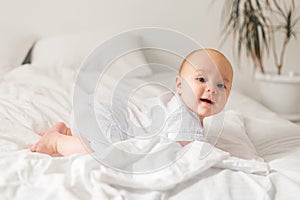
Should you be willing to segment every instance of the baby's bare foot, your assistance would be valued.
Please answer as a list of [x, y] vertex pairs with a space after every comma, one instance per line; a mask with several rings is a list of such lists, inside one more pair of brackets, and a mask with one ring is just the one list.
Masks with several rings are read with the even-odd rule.
[[35, 152], [44, 153], [50, 155], [56, 154], [58, 153], [57, 146], [57, 142], [58, 138], [62, 136], [60, 133], [56, 132], [51, 132], [51, 134], [48, 133], [41, 137], [41, 139], [37, 142], [31, 146], [30, 145], [29, 149], [31, 152]]
[[70, 130], [65, 124], [66, 123], [60, 122], [59, 122], [49, 129], [41, 133], [38, 134], [42, 136], [43, 136], [47, 134], [54, 133], [52, 132], [57, 132], [61, 134], [67, 135], [71, 135], [71, 131]]

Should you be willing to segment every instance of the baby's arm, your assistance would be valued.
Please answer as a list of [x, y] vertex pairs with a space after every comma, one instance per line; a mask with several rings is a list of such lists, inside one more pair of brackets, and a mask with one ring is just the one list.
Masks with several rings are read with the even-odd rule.
[[72, 136], [61, 134], [58, 132], [52, 132], [54, 133], [44, 135], [39, 141], [29, 148], [33, 152], [38, 152], [47, 154], [51, 155], [55, 154], [59, 154], [63, 156], [67, 156], [73, 154], [85, 154], [89, 153], [87, 149], [85, 149], [79, 137], [75, 136]]

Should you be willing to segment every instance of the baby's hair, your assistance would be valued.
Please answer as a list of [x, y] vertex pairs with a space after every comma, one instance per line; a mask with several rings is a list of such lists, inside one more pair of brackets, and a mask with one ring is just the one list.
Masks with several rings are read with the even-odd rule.
[[193, 65], [189, 60], [189, 59], [193, 54], [198, 52], [205, 51], [207, 52], [208, 55], [210, 50], [211, 51], [216, 52], [224, 56], [225, 57], [222, 53], [214, 49], [206, 48], [204, 49], [197, 49], [193, 51], [186, 56], [181, 64], [180, 68], [179, 69], [178, 74], [181, 75], [184, 67], [186, 63], [187, 62], [191, 63]]
[[179, 75], [181, 75], [185, 64], [187, 63], [185, 62], [189, 62], [187, 60], [191, 55], [197, 51], [198, 51], [200, 50], [195, 50], [193, 51], [186, 56], [182, 62], [178, 72]]

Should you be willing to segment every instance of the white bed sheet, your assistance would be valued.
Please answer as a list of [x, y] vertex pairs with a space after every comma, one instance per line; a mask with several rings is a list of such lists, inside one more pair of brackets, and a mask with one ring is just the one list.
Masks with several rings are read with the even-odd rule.
[[[205, 160], [198, 160], [193, 157], [204, 144], [196, 142], [191, 145], [190, 152], [185, 155], [180, 162], [162, 172], [156, 174], [139, 176], [126, 175], [118, 173], [101, 165], [89, 155], [82, 156], [76, 155], [65, 157], [53, 157], [42, 154], [30, 152], [27, 148], [39, 139], [37, 133], [42, 131], [59, 121], [69, 122], [71, 109], [73, 83], [77, 72], [77, 68], [48, 67], [33, 65], [24, 65], [15, 69], [5, 76], [0, 83], [0, 158], [0, 199], [242, 199], [297, 199], [300, 193], [300, 163], [299, 159], [300, 151], [300, 128], [290, 122], [281, 119], [254, 101], [238, 93], [233, 92], [227, 109], [235, 110], [244, 114], [246, 131], [261, 157], [267, 161], [271, 171], [268, 175], [259, 175], [228, 169], [217, 168], [216, 164], [225, 161], [230, 162], [228, 153], [215, 148]], [[160, 78], [165, 78], [169, 75], [160, 75]]]

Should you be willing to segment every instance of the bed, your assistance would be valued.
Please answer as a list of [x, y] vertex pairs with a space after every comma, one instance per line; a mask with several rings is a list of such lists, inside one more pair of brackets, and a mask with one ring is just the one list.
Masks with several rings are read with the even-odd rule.
[[[182, 156], [177, 159], [174, 163], [160, 170], [137, 174], [118, 171], [101, 164], [92, 155], [75, 155], [63, 157], [30, 152], [28, 148], [41, 137], [37, 134], [45, 130], [57, 122], [63, 121], [70, 125], [72, 109], [74, 86], [82, 61], [90, 51], [103, 41], [104, 36], [97, 32], [52, 36], [38, 39], [34, 37], [12, 42], [18, 43], [19, 51], [6, 51], [7, 55], [1, 56], [0, 107], [0, 199], [135, 199], [278, 199], [298, 199], [300, 194], [300, 127], [278, 116], [259, 103], [236, 90], [232, 91], [229, 101], [224, 113], [224, 122], [220, 134], [211, 144], [203, 142], [193, 142]], [[112, 79], [118, 80], [122, 74], [117, 74], [120, 70], [120, 66], [126, 66], [139, 65], [155, 61], [156, 53], [136, 52], [114, 63], [115, 69], [110, 72]], [[173, 82], [174, 71], [163, 71], [150, 69], [139, 76], [139, 80], [149, 80]], [[142, 92], [140, 98], [158, 95], [165, 91], [163, 87], [152, 88], [150, 93]], [[199, 152], [204, 148], [210, 148], [209, 153], [206, 157], [199, 159]], [[101, 89], [100, 96], [105, 91], [108, 95], [113, 86], [108, 84]], [[142, 149], [136, 141], [131, 140], [126, 144], [131, 147], [138, 145]], [[214, 129], [208, 119], [206, 125], [208, 130]], [[164, 141], [160, 140], [154, 146], [164, 145]], [[168, 58], [166, 53], [165, 60], [177, 60]], [[26, 62], [20, 65], [27, 55]]]

